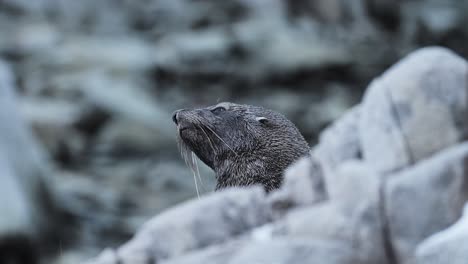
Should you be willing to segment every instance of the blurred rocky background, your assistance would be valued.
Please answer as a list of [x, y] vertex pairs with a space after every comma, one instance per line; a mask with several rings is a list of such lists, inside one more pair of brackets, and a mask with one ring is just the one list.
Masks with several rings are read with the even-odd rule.
[[[51, 236], [47, 243], [46, 263], [77, 263], [94, 255], [105, 247], [118, 245], [129, 239], [145, 221], [165, 208], [196, 195], [193, 173], [182, 163], [175, 141], [175, 130], [170, 118], [172, 110], [213, 104], [222, 101], [263, 105], [283, 113], [297, 125], [313, 146], [319, 133], [328, 124], [361, 99], [362, 94], [369, 82], [402, 57], [418, 47], [437, 44], [448, 47], [463, 57], [468, 57], [468, 0], [237, 0], [230, 1], [204, 0], [0, 0], [0, 59], [6, 73], [0, 75], [0, 84], [18, 92], [16, 108], [32, 130], [40, 146], [33, 147], [40, 157], [40, 167], [34, 157], [30, 168], [47, 167], [46, 186], [52, 186], [61, 202], [58, 211], [67, 211], [54, 226], [63, 226], [64, 235]], [[18, 150], [16, 162], [28, 164], [27, 147], [18, 147], [14, 140], [6, 136], [3, 153], [9, 157], [11, 148]], [[213, 190], [213, 174], [200, 163], [202, 178], [201, 191]], [[16, 122], [16, 114], [5, 114], [2, 127]], [[12, 168], [11, 173], [30, 175]], [[33, 140], [20, 137], [17, 142], [28, 142]], [[13, 128], [9, 134], [18, 135]]]

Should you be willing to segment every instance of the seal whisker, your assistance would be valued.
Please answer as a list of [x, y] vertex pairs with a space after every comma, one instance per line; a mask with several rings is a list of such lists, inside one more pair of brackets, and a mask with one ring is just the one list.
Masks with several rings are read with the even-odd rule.
[[214, 153], [216, 152], [212, 141], [211, 140], [211, 139], [204, 129], [203, 128], [202, 126], [198, 125], [196, 126], [200, 128], [200, 129], [205, 135], [206, 136], [209, 143]]
[[196, 174], [194, 167], [195, 162], [194, 158], [194, 154], [195, 153], [191, 152], [191, 163], [190, 168], [192, 172], [194, 180], [197, 196], [199, 199], [200, 197], [200, 195], [198, 185]]
[[[203, 185], [201, 178], [197, 161], [195, 155], [185, 143], [181, 138], [180, 133], [178, 133], [177, 138], [178, 147], [180, 151], [182, 157], [184, 161], [187, 166], [191, 171], [194, 178], [194, 181], [197, 195], [198, 199], [200, 197], [200, 193], [197, 180], [197, 175], [201, 185]], [[209, 141], [209, 138], [205, 131], [200, 127], [197, 125], [203, 133], [207, 136], [207, 137]]]
[[223, 143], [237, 156], [239, 155], [223, 140], [213, 129], [212, 129], [208, 126], [204, 126], [207, 128]]
[[193, 153], [192, 152], [186, 144], [178, 136], [177, 140], [179, 149], [182, 157], [186, 165], [192, 170], [193, 170], [193, 164], [189, 162], [188, 157], [189, 153]]
[[204, 188], [203, 183], [199, 169], [198, 160], [194, 152], [191, 152], [192, 158], [192, 160], [195, 166], [194, 166], [196, 169], [196, 171], [200, 185], [203, 190]]

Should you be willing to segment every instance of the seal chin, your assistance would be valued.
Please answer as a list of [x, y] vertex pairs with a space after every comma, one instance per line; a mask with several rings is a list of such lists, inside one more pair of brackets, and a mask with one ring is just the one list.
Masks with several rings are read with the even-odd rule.
[[190, 128], [187, 126], [178, 126], [178, 132], [180, 133]]

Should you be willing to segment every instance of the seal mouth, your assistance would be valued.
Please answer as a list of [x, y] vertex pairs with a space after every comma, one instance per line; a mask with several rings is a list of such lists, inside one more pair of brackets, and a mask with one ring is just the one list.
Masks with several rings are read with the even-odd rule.
[[177, 128], [179, 133], [180, 133], [184, 131], [192, 129], [193, 127], [189, 125], [185, 124], [186, 125], [178, 124]]

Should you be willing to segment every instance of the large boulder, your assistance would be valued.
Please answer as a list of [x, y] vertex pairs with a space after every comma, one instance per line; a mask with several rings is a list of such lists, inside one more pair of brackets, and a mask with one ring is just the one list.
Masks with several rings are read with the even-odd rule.
[[328, 172], [335, 170], [339, 165], [346, 161], [360, 159], [361, 157], [362, 148], [360, 142], [358, 126], [361, 114], [361, 108], [358, 104], [343, 115], [343, 116], [334, 122], [322, 132], [319, 137], [319, 143], [313, 147], [311, 152], [315, 158], [319, 160], [324, 170]]
[[361, 107], [358, 105], [351, 109], [322, 132], [319, 137], [319, 143], [311, 149], [311, 153], [313, 158], [318, 161], [320, 170], [321, 170], [326, 191], [333, 186], [336, 182], [340, 182], [340, 174], [335, 172], [337, 168], [343, 163], [352, 160], [360, 160], [362, 157], [362, 148], [359, 136], [359, 127], [358, 127], [361, 114]]
[[385, 188], [385, 212], [388, 223], [389, 234], [398, 263], [409, 263], [414, 256], [414, 252], [419, 243], [431, 235], [444, 229], [453, 224], [460, 216], [464, 204], [468, 198], [468, 181], [466, 177], [468, 170], [468, 143], [463, 143], [442, 152], [433, 157], [390, 177]]
[[[145, 224], [133, 239], [115, 251], [107, 251], [92, 263], [121, 263], [125, 264], [136, 263], [147, 263], [151, 261], [180, 256], [188, 251], [205, 247], [228, 240], [233, 237], [238, 236], [254, 227], [261, 225], [271, 220], [271, 212], [266, 202], [264, 191], [259, 187], [245, 189], [232, 189], [204, 197], [199, 200], [188, 202], [167, 211]], [[112, 262], [114, 258], [117, 262]]]
[[381, 183], [379, 175], [360, 162], [349, 162], [341, 165], [337, 172], [341, 181], [333, 183], [334, 188], [330, 193], [330, 198], [327, 202], [301, 209], [294, 210], [287, 215], [284, 220], [279, 222], [277, 228], [277, 233], [283, 234], [290, 237], [295, 237], [336, 241], [354, 249], [349, 261], [353, 259], [360, 263], [387, 263], [388, 258], [382, 230], [384, 224], [381, 208]]
[[290, 166], [284, 173], [284, 179], [281, 188], [271, 193], [267, 198], [270, 202], [275, 216], [281, 217], [287, 211], [294, 207], [307, 206], [318, 203], [327, 199], [327, 195], [324, 183], [322, 170], [317, 160], [313, 157], [309, 156], [305, 156]]
[[467, 93], [468, 85], [467, 81], [468, 65], [466, 61], [447, 49], [436, 47], [420, 49], [411, 54], [393, 66], [380, 77], [372, 82], [366, 92], [362, 103], [361, 116], [359, 126], [360, 139], [362, 144], [364, 158], [377, 170], [383, 172], [391, 172], [413, 164], [439, 151], [465, 139], [467, 131], [467, 125], [465, 121], [468, 109]]
[[427, 264], [442, 264], [446, 263], [457, 264], [463, 264], [467, 262], [468, 258], [468, 205], [466, 203], [463, 217], [455, 224], [447, 229], [437, 233], [422, 242], [418, 247], [416, 251], [416, 257], [417, 261], [414, 263]]

